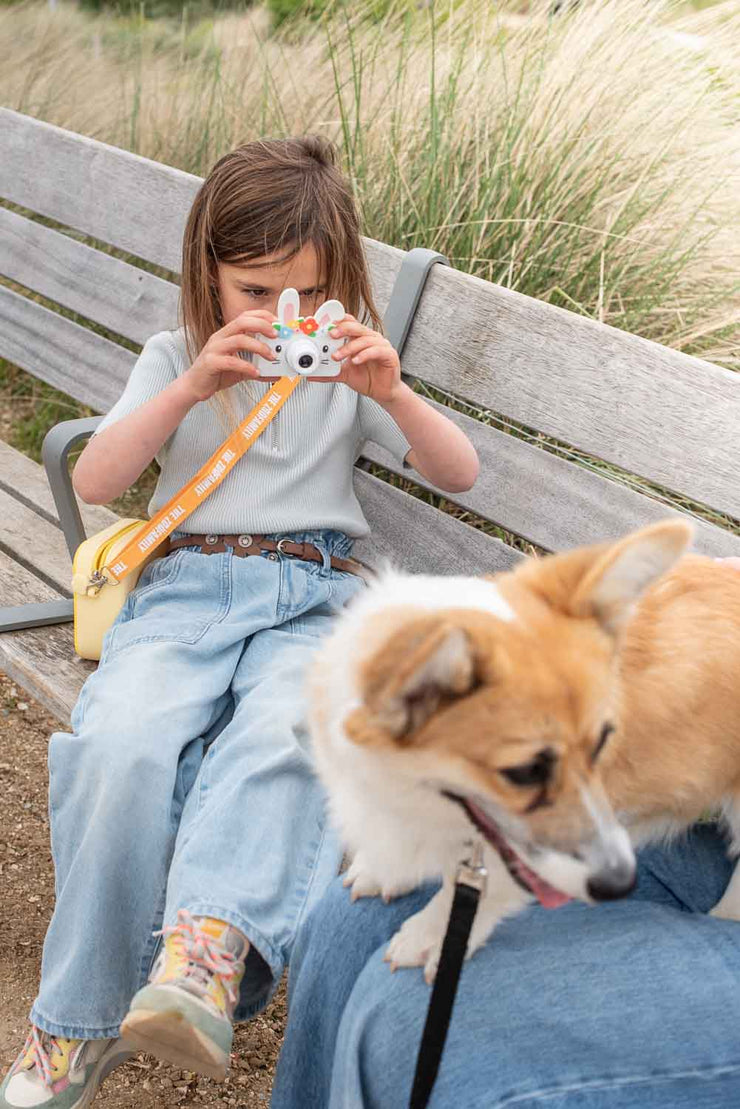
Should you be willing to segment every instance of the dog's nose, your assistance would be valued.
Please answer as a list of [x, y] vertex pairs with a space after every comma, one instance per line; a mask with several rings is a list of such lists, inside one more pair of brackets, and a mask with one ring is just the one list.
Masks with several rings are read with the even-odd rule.
[[603, 871], [594, 876], [587, 881], [587, 891], [590, 897], [596, 901], [615, 900], [626, 896], [632, 891], [636, 883], [636, 874], [634, 866], [626, 864], [621, 864], [607, 870]]

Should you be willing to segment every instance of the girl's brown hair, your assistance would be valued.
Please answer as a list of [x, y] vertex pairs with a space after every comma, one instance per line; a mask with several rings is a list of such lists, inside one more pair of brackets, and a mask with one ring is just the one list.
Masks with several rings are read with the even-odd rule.
[[328, 141], [315, 135], [298, 138], [254, 141], [239, 147], [217, 161], [195, 198], [185, 229], [181, 286], [181, 311], [190, 357], [195, 358], [212, 334], [222, 326], [216, 282], [216, 267], [219, 262], [237, 264], [270, 254], [291, 257], [310, 242], [316, 248], [322, 267], [328, 298], [338, 298], [349, 312], [379, 328], [380, 319], [372, 297], [356, 208], [349, 186], [337, 166], [337, 149]]

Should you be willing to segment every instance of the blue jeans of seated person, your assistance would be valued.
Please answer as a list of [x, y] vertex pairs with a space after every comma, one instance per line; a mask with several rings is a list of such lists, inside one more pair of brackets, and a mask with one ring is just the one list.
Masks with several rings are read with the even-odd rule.
[[133, 995], [146, 981], [157, 944], [151, 933], [163, 923], [175, 924], [178, 908], [221, 919], [238, 927], [252, 942], [236, 1018], [252, 1015], [265, 1001], [288, 961], [297, 927], [337, 872], [341, 852], [326, 828], [323, 792], [313, 774], [303, 718], [302, 681], [304, 664], [336, 613], [363, 584], [358, 577], [330, 569], [329, 555], [347, 556], [352, 541], [337, 532], [323, 531], [289, 536], [319, 546], [324, 564], [279, 557], [234, 557], [231, 552], [207, 555], [185, 548], [149, 565], [106, 638], [99, 668], [85, 683], [72, 717], [73, 733], [54, 733], [49, 750], [51, 839], [56, 876], [56, 906], [44, 945], [40, 991], [31, 1013], [32, 1022], [53, 1035], [86, 1038], [115, 1037]]
[[[714, 826], [698, 826], [685, 841], [641, 853], [638, 886], [632, 898], [592, 908], [576, 902], [551, 912], [536, 906], [500, 925], [486, 945], [465, 965], [430, 1109], [736, 1109], [740, 1104], [740, 924], [705, 916], [723, 893], [732, 869]], [[378, 898], [351, 903], [339, 880], [307, 919], [297, 941], [290, 973], [291, 993], [288, 1027], [273, 1094], [272, 1109], [406, 1109], [429, 995], [420, 969], [391, 971], [382, 958], [386, 942], [404, 919], [424, 906], [433, 891], [418, 892], [385, 906]]]

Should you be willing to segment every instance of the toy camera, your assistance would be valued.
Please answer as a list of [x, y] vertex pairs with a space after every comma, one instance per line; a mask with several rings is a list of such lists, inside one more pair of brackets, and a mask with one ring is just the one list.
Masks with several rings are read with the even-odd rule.
[[330, 300], [321, 305], [312, 317], [299, 317], [300, 299], [296, 290], [291, 288], [281, 292], [278, 304], [278, 323], [274, 323], [275, 338], [263, 337], [266, 344], [271, 347], [277, 357], [276, 362], [270, 362], [256, 354], [249, 356], [258, 369], [261, 377], [300, 376], [334, 377], [340, 373], [340, 364], [331, 359], [331, 354], [342, 346], [346, 339], [332, 339], [331, 331], [345, 315], [345, 310], [338, 300]]

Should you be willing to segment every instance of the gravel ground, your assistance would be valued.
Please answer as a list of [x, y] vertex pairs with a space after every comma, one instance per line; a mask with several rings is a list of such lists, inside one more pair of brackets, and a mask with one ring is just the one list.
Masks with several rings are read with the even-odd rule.
[[[0, 1057], [3, 1073], [22, 1045], [27, 1033], [27, 1014], [37, 986], [43, 939], [53, 906], [53, 871], [49, 847], [46, 750], [50, 733], [58, 727], [57, 722], [0, 673], [0, 787], [3, 804], [0, 832]], [[236, 1030], [230, 1077], [222, 1085], [140, 1055], [109, 1077], [94, 1104], [101, 1109], [164, 1109], [175, 1105], [248, 1108], [268, 1105], [273, 1074], [285, 1021], [285, 997], [282, 989], [264, 1014]]]

